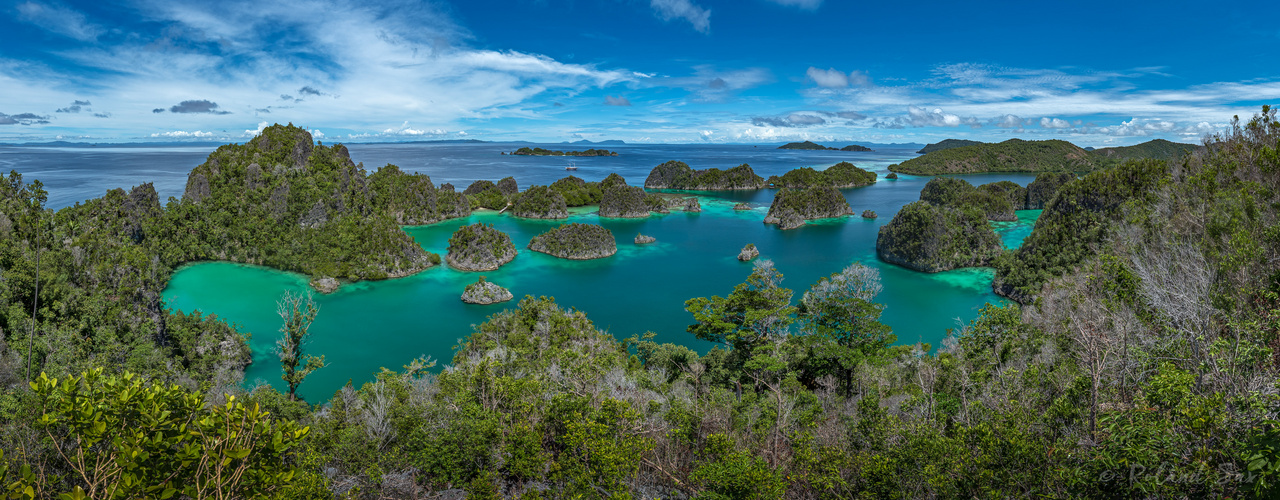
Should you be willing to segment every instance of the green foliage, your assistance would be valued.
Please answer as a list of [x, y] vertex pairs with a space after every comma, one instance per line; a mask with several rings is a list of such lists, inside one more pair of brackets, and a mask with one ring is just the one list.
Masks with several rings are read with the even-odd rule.
[[708, 435], [706, 452], [708, 459], [697, 467], [691, 476], [692, 481], [704, 488], [695, 498], [711, 500], [762, 500], [782, 498], [786, 490], [786, 483], [781, 473], [770, 467], [766, 461], [747, 452], [735, 450], [728, 436], [718, 434]]
[[688, 327], [688, 331], [702, 340], [726, 344], [749, 356], [752, 350], [761, 346], [775, 336], [781, 335], [793, 320], [792, 315], [796, 310], [790, 303], [793, 292], [780, 286], [783, 275], [775, 269], [771, 261], [761, 260], [755, 262], [753, 271], [744, 283], [736, 285], [732, 293], [723, 298], [718, 296], [693, 298], [685, 302], [685, 308], [693, 315], [696, 322]]
[[563, 224], [532, 238], [528, 246], [529, 249], [567, 259], [589, 259], [605, 257], [616, 253], [617, 245], [611, 231], [598, 225], [572, 223]]
[[577, 177], [571, 175], [551, 183], [549, 187], [560, 194], [564, 198], [566, 206], [572, 207], [598, 204], [603, 196], [601, 183], [588, 183]]
[[956, 139], [946, 139], [937, 143], [932, 143], [927, 145], [916, 153], [921, 154], [927, 154], [936, 151], [965, 146], [970, 146], [984, 144], [980, 141]]
[[450, 266], [458, 269], [471, 271], [496, 269], [515, 258], [516, 250], [508, 235], [494, 228], [491, 224], [477, 223], [461, 227], [450, 236], [447, 257]]
[[876, 174], [857, 167], [850, 162], [840, 162], [821, 171], [808, 167], [803, 167], [791, 170], [782, 176], [771, 176], [768, 180], [768, 184], [779, 187], [795, 188], [816, 187], [825, 187], [846, 188], [863, 186], [873, 184], [876, 179]]
[[878, 257], [888, 262], [924, 272], [936, 272], [963, 267], [982, 266], [986, 265], [1003, 252], [1003, 243], [991, 228], [984, 213], [974, 207], [958, 208], [939, 206], [923, 201], [919, 201], [903, 206], [890, 223], [880, 228], [876, 244]]
[[806, 220], [838, 217], [854, 213], [840, 190], [830, 187], [812, 187], [799, 189], [781, 189], [775, 195], [765, 219], [765, 223], [777, 223], [788, 213], [792, 213]]
[[511, 154], [518, 155], [555, 156], [617, 156], [618, 153], [606, 150], [590, 149], [582, 151], [557, 151], [549, 150], [539, 147], [532, 148], [526, 147], [521, 147]]
[[1000, 143], [982, 143], [934, 150], [925, 155], [905, 161], [889, 168], [894, 172], [921, 175], [933, 175], [950, 173], [1087, 171], [1097, 169], [1095, 159], [1088, 152], [1068, 142], [1060, 140], [1032, 141], [1010, 139]]
[[1092, 151], [1093, 155], [1099, 158], [1100, 163], [1113, 162], [1117, 164], [1127, 160], [1151, 159], [1172, 161], [1179, 160], [1184, 156], [1197, 150], [1199, 146], [1193, 144], [1177, 143], [1162, 139], [1155, 139], [1143, 143], [1131, 146], [1102, 148]]
[[1122, 216], [1122, 207], [1139, 203], [1148, 203], [1153, 200], [1154, 189], [1169, 181], [1169, 167], [1164, 162], [1148, 161], [1126, 163], [1113, 169], [1096, 172], [1062, 186], [1039, 218], [1034, 230], [1024, 241], [1020, 248], [995, 260], [992, 265], [998, 270], [994, 285], [998, 292], [1024, 302], [1032, 300], [1045, 282], [1072, 269], [1094, 254], [1107, 237], [1112, 224]]
[[566, 198], [557, 190], [544, 186], [532, 186], [523, 192], [515, 199], [514, 204], [510, 212], [516, 217], [542, 219], [560, 219], [568, 217]]
[[275, 343], [282, 370], [281, 378], [287, 383], [289, 399], [295, 399], [297, 388], [309, 374], [325, 366], [324, 356], [314, 356], [305, 352], [305, 347], [308, 341], [308, 331], [318, 312], [318, 308], [310, 294], [300, 295], [287, 292], [277, 304], [277, 311], [283, 322], [280, 330], [281, 336]]
[[177, 494], [195, 498], [224, 497], [260, 497], [283, 491], [296, 475], [287, 460], [293, 449], [309, 431], [289, 421], [273, 420], [267, 412], [230, 400], [224, 405], [204, 406], [201, 395], [173, 386], [149, 383], [132, 374], [106, 376], [98, 369], [59, 381], [42, 375], [30, 385], [41, 401], [42, 414], [35, 425], [54, 443], [62, 460], [74, 473], [68, 477], [70, 498], [170, 498]]
[[646, 189], [700, 190], [732, 190], [759, 189], [765, 187], [765, 180], [754, 173], [749, 165], [744, 164], [725, 170], [714, 168], [695, 171], [682, 161], [668, 161], [653, 168], [643, 185]]

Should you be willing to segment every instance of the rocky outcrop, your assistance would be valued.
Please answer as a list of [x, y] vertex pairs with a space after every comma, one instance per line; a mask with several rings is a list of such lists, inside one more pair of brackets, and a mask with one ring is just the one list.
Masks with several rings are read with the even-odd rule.
[[744, 246], [738, 255], [737, 259], [744, 262], [752, 260], [759, 256], [759, 251], [753, 243], [749, 243]]
[[678, 209], [687, 212], [696, 213], [702, 211], [700, 201], [695, 197], [688, 197], [686, 198], [676, 198], [669, 201], [667, 205], [668, 209]]
[[256, 163], [252, 163], [246, 168], [245, 177], [245, 187], [246, 191], [254, 191], [264, 186], [265, 185], [264, 176], [264, 172], [260, 165]]
[[307, 166], [307, 159], [311, 156], [314, 147], [312, 135], [306, 130], [295, 127], [282, 127], [277, 126], [264, 129], [262, 133], [250, 141], [248, 144], [257, 148], [265, 156], [283, 156], [288, 167], [294, 170], [305, 170]]
[[496, 183], [497, 189], [505, 195], [510, 196], [516, 194], [519, 190], [517, 182], [514, 178], [509, 176], [502, 179]]
[[735, 204], [733, 208], [735, 211], [743, 211], [752, 210], [752, 208], [749, 204], [740, 202]]
[[517, 252], [508, 235], [487, 224], [477, 223], [457, 229], [450, 239], [446, 259], [450, 267], [465, 271], [482, 271], [495, 270], [514, 259]]
[[567, 259], [578, 260], [585, 260], [602, 258], [614, 255], [617, 251], [616, 242], [611, 232], [607, 229], [596, 225], [572, 223], [561, 225], [532, 238], [528, 246], [531, 250]]
[[1044, 209], [1057, 193], [1062, 186], [1076, 179], [1076, 174], [1069, 172], [1060, 172], [1058, 173], [1044, 173], [1037, 175], [1036, 179], [1027, 186], [1025, 209], [1034, 210]]
[[322, 276], [314, 278], [310, 282], [310, 286], [317, 291], [323, 294], [327, 294], [335, 292], [340, 286], [339, 280], [326, 276]]
[[653, 167], [643, 186], [648, 189], [703, 190], [749, 190], [760, 189], [765, 186], [765, 180], [754, 172], [749, 165], [745, 164], [725, 170], [714, 168], [695, 171], [683, 162], [671, 161]]
[[887, 225], [880, 227], [876, 245], [878, 257], [883, 261], [922, 272], [936, 272], [965, 267], [985, 266], [1003, 252], [1003, 243], [991, 228], [983, 214], [977, 209], [961, 209], [935, 205], [922, 200], [904, 206]]
[[193, 203], [199, 203], [211, 195], [211, 188], [208, 178], [204, 173], [200, 173], [193, 171], [190, 175], [184, 191], [183, 198], [184, 201], [189, 201]]
[[781, 176], [771, 176], [767, 181], [771, 186], [791, 188], [824, 187], [847, 188], [859, 187], [874, 184], [877, 178], [877, 174], [860, 168], [848, 162], [841, 162], [819, 171], [809, 167], [803, 167], [791, 170]]
[[402, 225], [421, 225], [430, 224], [444, 220], [469, 216], [472, 210], [467, 196], [457, 192], [449, 184], [437, 189], [428, 175], [404, 172], [394, 165], [387, 165], [368, 177], [367, 185], [374, 205], [395, 219], [396, 223]]
[[648, 244], [656, 242], [656, 238], [649, 236], [641, 234], [637, 234], [634, 240], [634, 244]]
[[482, 275], [477, 282], [467, 286], [461, 296], [461, 300], [466, 303], [475, 304], [486, 305], [508, 301], [514, 298], [513, 294], [507, 289], [486, 280]]
[[497, 186], [493, 182], [486, 180], [477, 180], [468, 186], [463, 192], [464, 195], [473, 195], [481, 193], [490, 189], [497, 189]]
[[802, 189], [781, 189], [776, 195], [764, 220], [765, 224], [778, 224], [781, 229], [791, 229], [802, 226], [806, 220], [839, 217], [853, 214], [852, 210], [842, 194], [833, 187], [813, 187]]
[[509, 212], [516, 217], [535, 219], [563, 219], [568, 217], [567, 206], [564, 197], [556, 191], [546, 186], [532, 186], [518, 196]]
[[875, 211], [871, 210], [868, 209], [863, 211], [861, 216], [864, 218], [870, 219], [874, 219], [878, 217], [878, 215]]
[[599, 216], [611, 218], [635, 218], [646, 217], [650, 215], [650, 207], [646, 200], [647, 195], [642, 188], [623, 185], [617, 185], [604, 191], [599, 208]]
[[886, 179], [895, 180], [899, 178], [898, 174], [895, 172], [890, 172], [890, 173], [886, 175]]
[[303, 214], [299, 220], [299, 225], [304, 228], [312, 229], [322, 227], [329, 219], [327, 204], [324, 200], [317, 200], [309, 211]]

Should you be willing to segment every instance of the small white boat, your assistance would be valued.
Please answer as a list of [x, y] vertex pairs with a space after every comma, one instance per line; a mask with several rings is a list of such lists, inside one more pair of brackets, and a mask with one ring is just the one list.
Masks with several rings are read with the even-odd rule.
[[574, 171], [578, 170], [578, 168], [575, 163], [571, 162], [570, 162], [568, 166], [565, 167], [565, 170], [570, 171]]

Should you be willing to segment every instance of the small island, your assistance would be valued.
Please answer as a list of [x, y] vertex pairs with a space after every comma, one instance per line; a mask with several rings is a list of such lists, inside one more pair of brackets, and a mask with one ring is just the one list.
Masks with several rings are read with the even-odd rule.
[[458, 229], [449, 240], [446, 260], [450, 267], [464, 271], [484, 271], [495, 270], [514, 259], [517, 252], [509, 236], [489, 224], [475, 223]]
[[569, 218], [565, 198], [558, 192], [546, 186], [532, 186], [518, 196], [512, 205], [511, 212], [514, 217], [536, 219], [560, 219]]
[[656, 238], [638, 233], [634, 239], [634, 243], [638, 245], [643, 244], [650, 244], [656, 242]]
[[752, 260], [759, 256], [759, 252], [756, 246], [752, 243], [749, 243], [743, 247], [737, 257], [738, 260], [744, 262]]
[[477, 282], [466, 286], [461, 297], [462, 301], [469, 304], [488, 305], [508, 301], [514, 298], [513, 294], [507, 289], [486, 280], [482, 275]]
[[750, 165], [744, 164], [725, 170], [715, 168], [700, 170], [694, 170], [685, 163], [678, 161], [668, 161], [653, 168], [643, 184], [646, 189], [695, 190], [755, 190], [765, 187], [765, 180], [754, 172]]
[[878, 214], [873, 210], [867, 209], [862, 212], [861, 217], [868, 219], [874, 219], [878, 218]]
[[880, 228], [876, 244], [877, 254], [881, 260], [913, 270], [932, 273], [965, 267], [986, 266], [1004, 251], [1002, 240], [995, 233], [981, 212], [974, 209], [962, 209], [935, 205], [925, 201], [917, 201], [903, 207], [888, 224]]
[[614, 255], [617, 251], [616, 241], [610, 230], [597, 225], [572, 223], [561, 225], [532, 238], [528, 246], [530, 250], [548, 254], [561, 258], [576, 260], [585, 260], [602, 258]]
[[873, 150], [867, 147], [859, 145], [850, 145], [840, 148], [829, 147], [814, 143], [810, 141], [792, 142], [779, 147], [776, 149], [801, 150], [824, 150], [835, 151], [858, 152], [872, 152]]
[[959, 147], [984, 144], [980, 141], [957, 139], [945, 139], [945, 140], [935, 143], [928, 144], [916, 153], [921, 154], [927, 154], [936, 151]]
[[783, 230], [792, 229], [802, 226], [808, 220], [839, 217], [854, 214], [841, 192], [831, 187], [811, 187], [800, 189], [784, 188], [777, 193], [764, 220], [765, 224], [776, 224]]
[[581, 151], [564, 151], [550, 150], [538, 147], [534, 148], [522, 147], [511, 153], [513, 155], [540, 156], [560, 156], [583, 157], [606, 156], [618, 156], [617, 152], [599, 149], [589, 149]]
[[649, 216], [651, 211], [666, 211], [666, 205], [660, 197], [648, 195], [642, 188], [623, 184], [614, 186], [604, 191], [599, 207], [598, 215], [602, 217], [615, 218], [639, 218]]
[[1036, 172], [1091, 171], [1097, 169], [1100, 164], [1094, 154], [1066, 141], [1060, 140], [1048, 140], [1028, 141], [1017, 139], [1011, 139], [998, 143], [981, 143], [937, 150], [889, 167], [891, 171], [916, 175], [927, 175], [993, 172]]
[[777, 187], [794, 188], [821, 187], [848, 188], [865, 186], [876, 183], [877, 174], [860, 168], [849, 162], [840, 162], [823, 170], [818, 170], [808, 167], [803, 167], [791, 170], [781, 176], [771, 176], [768, 180], [769, 185]]

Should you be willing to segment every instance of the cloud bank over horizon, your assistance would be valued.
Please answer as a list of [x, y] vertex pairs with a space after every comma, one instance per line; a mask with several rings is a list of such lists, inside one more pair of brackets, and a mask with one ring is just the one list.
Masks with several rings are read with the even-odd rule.
[[[25, 0], [8, 7], [11, 15], [0, 22], [0, 142], [44, 141], [67, 136], [99, 141], [234, 140], [266, 122], [293, 123], [327, 131], [329, 140], [373, 141], [431, 138], [560, 141], [583, 136], [653, 142], [775, 142], [797, 140], [852, 142], [934, 142], [948, 136], [983, 140], [1061, 138], [1085, 145], [1130, 144], [1153, 138], [1192, 142], [1227, 125], [1233, 115], [1250, 116], [1263, 104], [1280, 102], [1280, 75], [1225, 49], [1197, 58], [1194, 46], [1166, 38], [1147, 52], [1096, 52], [1106, 41], [1080, 40], [1077, 47], [1027, 55], [1015, 49], [969, 45], [967, 62], [948, 51], [963, 28], [912, 21], [909, 39], [884, 37], [876, 24], [838, 24], [859, 9], [815, 0], [683, 0], [615, 1], [589, 6], [548, 0], [515, 4], [499, 10], [489, 0], [452, 4], [414, 1], [284, 0], [277, 2], [144, 2], [122, 6]], [[1238, 46], [1265, 53], [1280, 45], [1280, 39], [1237, 17], [1208, 14], [1200, 24], [1243, 33]], [[1048, 28], [1080, 32], [1107, 27], [1037, 19]], [[1117, 36], [1150, 41], [1158, 28], [1133, 27]], [[870, 17], [899, 14], [892, 6], [864, 6]], [[1017, 13], [977, 11], [966, 15], [1020, 18]], [[918, 63], [922, 49], [933, 49], [936, 63]]]

